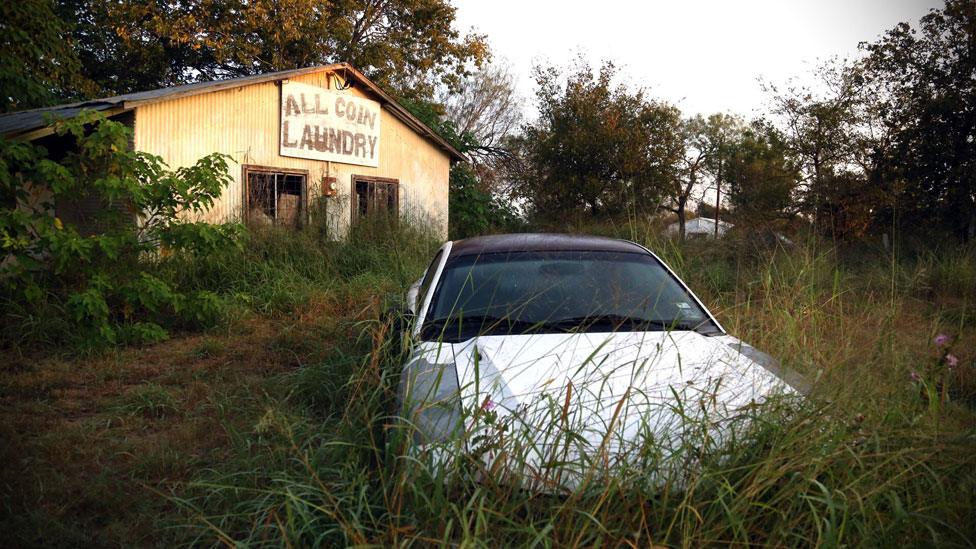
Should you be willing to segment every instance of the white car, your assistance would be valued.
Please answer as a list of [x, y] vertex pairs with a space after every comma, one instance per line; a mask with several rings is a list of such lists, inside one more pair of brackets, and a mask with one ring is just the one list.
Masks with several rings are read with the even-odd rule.
[[572, 490], [594, 478], [611, 474], [635, 474], [654, 481], [688, 466], [683, 450], [718, 446], [735, 434], [736, 421], [743, 413], [777, 395], [794, 396], [806, 392], [802, 380], [781, 370], [773, 359], [727, 333], [689, 288], [653, 252], [633, 242], [599, 237], [545, 234], [516, 234], [473, 238], [445, 243], [407, 295], [411, 351], [401, 373], [399, 395], [400, 415], [413, 431], [413, 450], [443, 465], [463, 456], [482, 467], [482, 473], [514, 478], [524, 485], [547, 491]]

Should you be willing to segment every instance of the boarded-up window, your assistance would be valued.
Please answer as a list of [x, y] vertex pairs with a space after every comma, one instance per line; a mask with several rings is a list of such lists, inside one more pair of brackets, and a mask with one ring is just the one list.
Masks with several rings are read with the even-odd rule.
[[398, 216], [399, 194], [398, 180], [393, 179], [357, 176], [353, 176], [353, 211], [354, 219], [385, 217], [395, 220]]
[[305, 209], [307, 192], [307, 174], [302, 172], [277, 171], [273, 169], [245, 166], [247, 221], [252, 224], [265, 225], [272, 224], [291, 227], [296, 227], [301, 223]]

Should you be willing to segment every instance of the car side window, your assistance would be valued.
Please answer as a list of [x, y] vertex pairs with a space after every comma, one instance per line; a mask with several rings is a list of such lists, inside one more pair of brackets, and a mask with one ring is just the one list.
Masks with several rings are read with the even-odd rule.
[[420, 308], [436, 273], [438, 265], [442, 256], [443, 250], [439, 250], [428, 267], [423, 279], [418, 290], [416, 308], [418, 315], [420, 312]]

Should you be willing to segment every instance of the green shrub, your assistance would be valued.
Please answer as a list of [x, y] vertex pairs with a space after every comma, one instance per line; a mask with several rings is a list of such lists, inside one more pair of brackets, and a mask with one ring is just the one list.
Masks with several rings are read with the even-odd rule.
[[[187, 220], [187, 216], [205, 213], [229, 183], [226, 155], [213, 154], [200, 159], [195, 165], [170, 171], [159, 157], [128, 149], [132, 130], [97, 113], [86, 112], [72, 119], [55, 122], [55, 132], [75, 144], [57, 161], [42, 147], [25, 142], [0, 140], [0, 292], [6, 324], [14, 327], [3, 334], [5, 344], [46, 341], [70, 342], [86, 348], [125, 342], [154, 342], [167, 338], [167, 327], [210, 325], [222, 315], [223, 303], [215, 293], [189, 292], [157, 275], [161, 263], [174, 256], [194, 258], [237, 246], [243, 229], [237, 225], [215, 225]], [[88, 197], [101, 203], [91, 226], [77, 227], [57, 217], [56, 206]], [[37, 333], [40, 329], [57, 331]]]
[[511, 204], [497, 198], [483, 187], [472, 167], [467, 164], [459, 164], [451, 168], [449, 201], [450, 217], [450, 239], [459, 239], [482, 235], [491, 232], [516, 232], [525, 228], [525, 223]]

